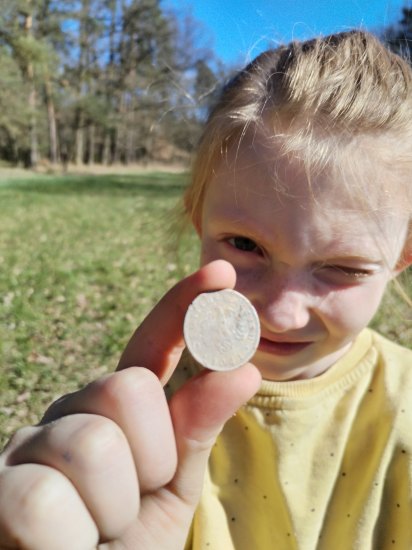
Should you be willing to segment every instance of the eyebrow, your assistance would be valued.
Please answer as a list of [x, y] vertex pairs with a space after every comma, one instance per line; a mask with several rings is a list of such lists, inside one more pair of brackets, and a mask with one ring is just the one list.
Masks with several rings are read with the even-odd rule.
[[[255, 240], [264, 245], [269, 242], [266, 236], [259, 229], [259, 222], [255, 225], [248, 215], [235, 217], [231, 214], [226, 214], [223, 209], [214, 214], [212, 218], [213, 223], [218, 225], [222, 224], [226, 224], [235, 228], [244, 236]], [[369, 257], [354, 253], [350, 250], [338, 246], [337, 250], [335, 249], [332, 256], [328, 256], [328, 250], [324, 251], [328, 259], [323, 263], [346, 262], [362, 263], [379, 267], [384, 267], [386, 264], [385, 260], [381, 258]], [[273, 243], [272, 239], [269, 244]], [[322, 262], [321, 258], [319, 261]]]

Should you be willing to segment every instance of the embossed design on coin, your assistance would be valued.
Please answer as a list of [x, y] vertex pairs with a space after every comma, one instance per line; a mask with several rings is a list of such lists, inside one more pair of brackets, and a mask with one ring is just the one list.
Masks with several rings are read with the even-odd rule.
[[256, 310], [246, 297], [230, 288], [219, 291], [199, 294], [189, 307], [184, 320], [184, 336], [187, 347], [195, 360], [205, 367], [214, 370], [223, 371], [235, 369], [248, 361], [253, 357], [260, 340], [260, 325]]

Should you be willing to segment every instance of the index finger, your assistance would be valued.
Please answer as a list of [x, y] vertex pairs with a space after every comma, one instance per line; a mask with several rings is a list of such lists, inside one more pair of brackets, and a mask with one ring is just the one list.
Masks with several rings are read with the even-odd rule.
[[141, 366], [152, 370], [159, 378], [164, 385], [170, 377], [178, 362], [184, 347], [183, 332], [183, 322], [188, 307], [197, 295], [203, 292], [235, 287], [236, 273], [231, 264], [223, 260], [216, 260], [206, 265], [174, 286], [159, 302], [136, 330], [126, 347], [119, 361], [118, 370], [134, 366]]

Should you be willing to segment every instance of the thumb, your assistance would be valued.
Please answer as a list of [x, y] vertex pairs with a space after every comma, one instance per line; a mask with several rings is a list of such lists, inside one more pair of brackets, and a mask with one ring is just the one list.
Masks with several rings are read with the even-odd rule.
[[260, 372], [251, 364], [247, 364], [242, 367], [230, 372], [215, 372], [205, 371], [185, 384], [172, 398], [170, 407], [175, 433], [178, 455], [178, 467], [174, 478], [171, 483], [171, 489], [187, 503], [195, 506], [199, 500], [203, 485], [203, 477], [211, 450], [217, 437], [226, 421], [249, 399], [258, 391], [261, 381]]

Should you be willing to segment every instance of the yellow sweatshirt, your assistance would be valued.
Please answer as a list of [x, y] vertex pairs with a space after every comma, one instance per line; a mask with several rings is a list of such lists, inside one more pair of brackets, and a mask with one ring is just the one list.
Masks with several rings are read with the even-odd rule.
[[[369, 329], [365, 329], [345, 356], [326, 372], [315, 379], [290, 382], [263, 382], [259, 393], [226, 424], [212, 452], [206, 476], [203, 495], [194, 519], [186, 549], [199, 550], [325, 550], [412, 549], [412, 351], [395, 345]], [[185, 365], [183, 376], [190, 377], [192, 367]]]

